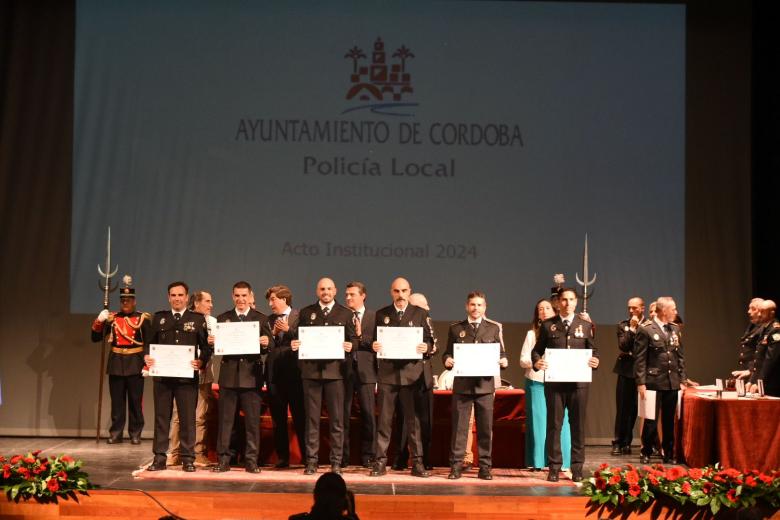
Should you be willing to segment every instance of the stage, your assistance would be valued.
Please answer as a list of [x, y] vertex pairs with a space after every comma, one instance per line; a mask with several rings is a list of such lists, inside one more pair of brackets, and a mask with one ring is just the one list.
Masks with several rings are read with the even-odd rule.
[[[161, 473], [149, 474], [149, 478], [133, 478], [132, 473], [152, 461], [151, 439], [144, 439], [141, 445], [95, 443], [94, 439], [3, 437], [0, 441], [0, 454], [9, 455], [39, 449], [50, 455], [65, 453], [83, 461], [92, 482], [101, 487], [78, 505], [70, 501], [61, 501], [59, 506], [16, 506], [12, 513], [3, 500], [0, 517], [29, 518], [31, 514], [52, 516], [159, 518], [167, 514], [155, 499], [174, 513], [186, 518], [286, 518], [290, 514], [308, 510], [312, 501], [311, 495], [316, 478], [329, 467], [321, 466], [317, 476], [304, 476], [300, 465], [284, 471], [265, 466], [260, 475], [249, 475], [236, 468], [228, 474], [213, 474], [200, 466], [195, 474], [184, 473], [176, 465]], [[465, 473], [463, 478], [454, 482], [446, 479], [448, 468], [435, 468], [432, 478], [422, 479], [409, 476], [409, 472], [388, 471], [388, 476], [369, 478], [365, 469], [351, 466], [343, 474], [348, 487], [355, 493], [358, 513], [362, 519], [383, 518], [406, 513], [417, 518], [537, 518], [583, 518], [588, 500], [581, 496], [578, 487], [565, 476], [556, 484], [545, 482], [546, 472], [533, 472], [509, 468], [494, 470], [494, 481], [477, 480], [475, 469]], [[609, 455], [610, 447], [588, 447], [587, 474], [602, 462], [618, 464], [636, 461], [638, 457], [614, 458]]]

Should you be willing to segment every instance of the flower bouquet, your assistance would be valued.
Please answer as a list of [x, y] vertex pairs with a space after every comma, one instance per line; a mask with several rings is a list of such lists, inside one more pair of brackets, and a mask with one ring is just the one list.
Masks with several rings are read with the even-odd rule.
[[63, 455], [56, 457], [46, 457], [41, 455], [39, 450], [22, 455], [14, 455], [8, 459], [0, 455], [0, 484], [8, 499], [17, 502], [21, 499], [27, 500], [33, 498], [40, 502], [57, 502], [58, 497], [66, 499], [71, 498], [78, 501], [77, 494], [88, 495], [87, 490], [95, 487], [88, 481], [88, 474], [81, 470], [82, 462], [75, 460], [67, 455]]

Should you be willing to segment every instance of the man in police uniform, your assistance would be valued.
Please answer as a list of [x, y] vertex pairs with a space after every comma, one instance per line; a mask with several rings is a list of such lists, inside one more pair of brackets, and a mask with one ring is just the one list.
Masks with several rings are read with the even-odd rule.
[[765, 324], [762, 319], [761, 307], [764, 301], [762, 298], [753, 298], [750, 302], [747, 311], [748, 317], [750, 322], [745, 332], [739, 340], [738, 369], [731, 374], [739, 379], [751, 378], [751, 366], [757, 350], [759, 342], [762, 338]]
[[[635, 377], [639, 398], [644, 400], [647, 390], [656, 390], [656, 417], [660, 416], [662, 424], [662, 446], [664, 463], [673, 463], [674, 431], [674, 417], [678, 399], [678, 391], [685, 389], [687, 379], [682, 344], [682, 336], [679, 326], [673, 322], [677, 315], [676, 302], [670, 297], [661, 297], [656, 300], [656, 316], [649, 324], [639, 327], [635, 341]], [[642, 434], [642, 446], [640, 463], [649, 464], [657, 431], [657, 420], [645, 419]]]
[[763, 380], [764, 390], [765, 395], [780, 397], [780, 324], [776, 318], [776, 304], [771, 300], [761, 301], [760, 308], [762, 331], [754, 361], [752, 364], [749, 391], [755, 394], [758, 390], [758, 379]]
[[[463, 462], [469, 430], [470, 417], [473, 405], [477, 429], [479, 465], [478, 479], [492, 480], [492, 435], [495, 376], [475, 377], [463, 377], [455, 375], [453, 386], [452, 403], [452, 429], [450, 455], [451, 470], [448, 479], [458, 479], [462, 476]], [[446, 350], [443, 355], [444, 367], [451, 370], [455, 367], [454, 350], [456, 344], [498, 343], [500, 347], [499, 362], [500, 368], [506, 368], [508, 364], [500, 325], [485, 318], [486, 304], [486, 296], [482, 292], [474, 291], [467, 296], [466, 305], [467, 319], [453, 324], [449, 328]]]
[[124, 284], [120, 291], [120, 311], [115, 313], [105, 309], [98, 314], [91, 327], [92, 342], [100, 342], [105, 335], [111, 344], [106, 370], [109, 377], [109, 388], [111, 399], [111, 424], [109, 431], [108, 444], [122, 443], [127, 411], [129, 409], [128, 433], [131, 444], [140, 444], [140, 438], [144, 424], [142, 405], [144, 382], [141, 372], [144, 365], [144, 341], [149, 337], [151, 318], [150, 314], [136, 311], [136, 296], [131, 277], [126, 274], [123, 279]]
[[618, 375], [616, 389], [616, 414], [614, 430], [615, 436], [612, 442], [612, 455], [630, 454], [633, 437], [633, 431], [637, 416], [637, 405], [636, 384], [634, 378], [634, 344], [638, 327], [650, 323], [644, 316], [644, 301], [638, 297], [632, 297], [627, 303], [629, 318], [618, 323], [617, 328], [617, 334], [619, 354], [612, 372]]
[[222, 355], [219, 376], [219, 426], [217, 446], [218, 464], [211, 471], [218, 472], [226, 472], [230, 470], [230, 460], [234, 454], [230, 448], [230, 442], [238, 407], [244, 412], [246, 439], [244, 458], [245, 470], [249, 473], [261, 473], [258, 463], [260, 436], [260, 420], [261, 398], [260, 390], [263, 384], [263, 367], [261, 354], [267, 352], [272, 334], [268, 326], [268, 317], [250, 307], [251, 286], [248, 282], [240, 281], [235, 283], [232, 289], [234, 308], [217, 316], [217, 323], [242, 322], [257, 322], [257, 332], [259, 340], [258, 354]]
[[377, 380], [376, 355], [372, 348], [375, 322], [375, 311], [366, 309], [365, 304], [367, 294], [365, 285], [357, 280], [346, 284], [345, 297], [345, 304], [353, 314], [353, 321], [358, 342], [358, 347], [348, 355], [348, 374], [345, 380], [344, 421], [344, 446], [342, 456], [344, 466], [349, 465], [350, 453], [350, 420], [353, 395], [357, 394], [360, 411], [361, 429], [361, 462], [364, 468], [370, 468], [373, 461], [376, 426], [375, 407], [376, 409], [375, 388]]
[[[582, 469], [585, 458], [584, 442], [585, 438], [585, 416], [590, 382], [545, 382], [545, 392], [547, 415], [546, 451], [549, 463], [548, 481], [558, 481], [562, 460], [560, 437], [565, 410], [568, 409], [571, 432], [571, 461], [572, 481], [582, 481]], [[559, 297], [560, 314], [542, 322], [532, 354], [534, 370], [546, 370], [550, 367], [544, 357], [546, 349], [570, 349], [577, 348], [592, 349], [592, 356], [588, 360], [588, 366], [594, 369], [598, 367], [599, 361], [597, 351], [593, 341], [594, 329], [592, 322], [576, 314], [577, 297], [574, 289], [566, 288], [561, 291]]]
[[[299, 359], [303, 388], [306, 422], [305, 442], [306, 449], [304, 474], [310, 475], [316, 473], [318, 467], [320, 426], [323, 396], [328, 410], [330, 433], [330, 454], [331, 472], [342, 474], [344, 403], [344, 377], [347, 372], [346, 363], [351, 361], [351, 355], [340, 359]], [[318, 281], [316, 290], [318, 301], [300, 310], [299, 326], [344, 326], [343, 349], [348, 353], [358, 346], [352, 311], [334, 301], [337, 291], [334, 281], [328, 278], [324, 278]], [[299, 327], [298, 337], [291, 342], [292, 350], [297, 351], [301, 345]]]
[[[159, 311], [154, 315], [148, 344], [160, 344], [190, 346], [195, 348], [192, 361], [193, 375], [188, 378], [164, 377], [154, 377], [155, 428], [153, 452], [154, 460], [147, 470], [152, 471], [165, 470], [173, 403], [175, 399], [179, 416], [180, 434], [180, 455], [183, 471], [194, 472], [195, 414], [198, 392], [198, 370], [207, 365], [212, 350], [208, 343], [208, 336], [206, 322], [203, 315], [187, 309], [188, 287], [185, 282], [177, 281], [168, 285], [168, 299], [171, 309]], [[145, 357], [145, 361], [153, 375], [155, 360], [148, 353]]]
[[[380, 476], [386, 474], [387, 451], [391, 436], [396, 397], [400, 398], [405, 423], [409, 432], [408, 441], [411, 458], [413, 462], [411, 474], [417, 477], [429, 478], [430, 474], [423, 465], [419, 418], [415, 412], [414, 395], [423, 372], [423, 359], [378, 359], [378, 391], [379, 412], [374, 465], [369, 476]], [[423, 332], [423, 341], [415, 348], [418, 354], [430, 353], [433, 347], [433, 339], [427, 311], [408, 302], [411, 291], [410, 283], [404, 278], [397, 278], [392, 282], [390, 292], [394, 303], [377, 311], [374, 337], [376, 338], [376, 327], [421, 327]], [[372, 347], [375, 352], [379, 352], [383, 349], [381, 342], [375, 340]]]

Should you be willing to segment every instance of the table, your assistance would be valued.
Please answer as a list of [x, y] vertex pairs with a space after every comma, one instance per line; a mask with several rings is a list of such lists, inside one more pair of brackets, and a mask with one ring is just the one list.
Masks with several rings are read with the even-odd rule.
[[780, 468], [780, 419], [780, 399], [711, 399], [700, 396], [694, 387], [686, 390], [682, 399], [681, 417], [676, 426], [676, 454], [690, 467], [701, 467], [719, 462], [721, 467], [742, 470], [756, 469], [763, 471]]

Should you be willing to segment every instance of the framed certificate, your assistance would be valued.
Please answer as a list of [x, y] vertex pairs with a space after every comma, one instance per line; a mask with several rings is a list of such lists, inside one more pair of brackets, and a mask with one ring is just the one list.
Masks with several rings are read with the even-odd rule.
[[499, 374], [500, 343], [456, 343], [453, 345], [454, 355], [454, 364], [453, 369], [455, 377], [478, 377], [485, 376], [494, 377]]
[[255, 321], [247, 321], [243, 322], [227, 322], [217, 323], [214, 327], [214, 353], [218, 355], [260, 354], [259, 333], [260, 323]]
[[149, 371], [151, 376], [162, 377], [169, 377], [192, 378], [194, 375], [194, 369], [191, 364], [195, 357], [195, 346], [188, 345], [150, 344], [149, 356], [154, 359], [154, 364]]
[[377, 336], [376, 341], [382, 344], [382, 348], [377, 354], [378, 359], [422, 359], [422, 354], [417, 352], [417, 346], [423, 342], [423, 331], [422, 327], [393, 327], [379, 326], [377, 329]]
[[546, 348], [544, 357], [548, 364], [548, 368], [545, 371], [545, 382], [592, 382], [592, 368], [588, 365], [588, 361], [592, 356], [592, 349], [558, 349]]
[[301, 326], [298, 330], [298, 338], [301, 342], [297, 357], [302, 360], [329, 359], [344, 359], [345, 352], [343, 344], [345, 340], [344, 326]]

